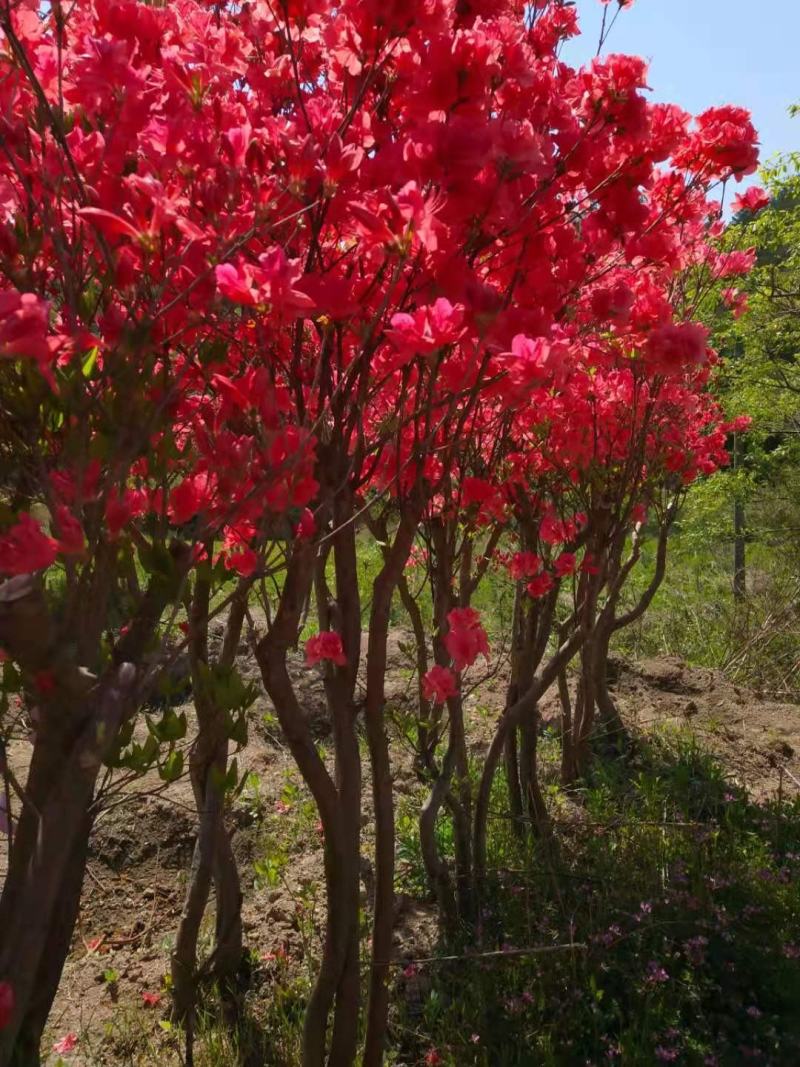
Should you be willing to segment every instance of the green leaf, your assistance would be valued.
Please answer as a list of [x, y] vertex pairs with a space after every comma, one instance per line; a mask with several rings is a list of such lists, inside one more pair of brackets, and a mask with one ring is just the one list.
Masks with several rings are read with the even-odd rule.
[[238, 745], [243, 747], [247, 744], [248, 732], [246, 716], [243, 714], [232, 720], [232, 723], [228, 733], [230, 739]]
[[159, 723], [148, 716], [147, 723], [150, 734], [160, 743], [173, 743], [182, 739], [186, 736], [187, 728], [187, 719], [185, 713], [177, 713], [173, 708], [166, 708]]
[[170, 783], [175, 781], [182, 775], [184, 764], [184, 760], [183, 753], [174, 749], [159, 767], [159, 774], [163, 781]]
[[89, 378], [92, 374], [96, 365], [99, 353], [99, 346], [94, 346], [89, 352], [82, 364], [82, 372], [84, 377]]

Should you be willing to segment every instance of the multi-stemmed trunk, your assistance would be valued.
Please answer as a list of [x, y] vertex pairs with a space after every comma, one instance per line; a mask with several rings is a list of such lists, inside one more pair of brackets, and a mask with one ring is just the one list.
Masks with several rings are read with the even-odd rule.
[[622, 563], [624, 540], [621, 531], [612, 542], [606, 579], [607, 593], [605, 602], [600, 610], [596, 605], [585, 609], [584, 625], [587, 635], [580, 657], [581, 667], [577, 682], [574, 704], [571, 699], [565, 671], [558, 677], [562, 711], [562, 763], [561, 776], [564, 784], [573, 784], [586, 774], [591, 762], [593, 744], [614, 754], [622, 752], [627, 743], [627, 731], [608, 685], [610, 645], [613, 635], [641, 618], [649, 607], [665, 576], [668, 538], [679, 504], [677, 497], [666, 509], [661, 523], [654, 570], [651, 580], [633, 607], [619, 616], [617, 610], [625, 581], [640, 557], [641, 549], [637, 533], [630, 554]]
[[303, 1038], [303, 1067], [319, 1067], [326, 1062], [345, 1065], [353, 1063], [357, 1048], [360, 999], [359, 951], [361, 764], [357, 732], [355, 690], [360, 657], [361, 625], [353, 496], [345, 487], [344, 470], [340, 467], [339, 491], [331, 495], [334, 532], [331, 538], [335, 572], [335, 600], [325, 608], [342, 639], [347, 665], [326, 668], [325, 686], [333, 736], [335, 768], [332, 777], [319, 754], [286, 666], [289, 650], [295, 646], [317, 568], [317, 549], [311, 542], [297, 541], [290, 557], [276, 615], [255, 651], [265, 686], [274, 705], [290, 751], [316, 803], [323, 829], [327, 906], [327, 918], [320, 969], [306, 1009]]
[[112, 665], [97, 680], [74, 663], [48, 610], [41, 586], [31, 577], [10, 580], [0, 587], [0, 642], [31, 677], [46, 671], [50, 682], [46, 693], [38, 692], [32, 758], [0, 903], [0, 978], [10, 982], [14, 992], [14, 1008], [8, 1024], [0, 1033], [0, 1066], [32, 1067], [39, 1063], [41, 1035], [63, 971], [77, 918], [93, 820], [96, 783], [104, 760], [110, 755], [122, 726], [135, 712], [143, 695], [138, 668], [172, 590], [155, 581], [144, 595], [128, 633], [118, 642]]
[[[559, 632], [559, 647], [545, 660], [553, 625], [558, 595], [558, 586], [537, 606], [529, 605], [525, 640], [532, 652], [527, 673], [520, 673], [520, 686], [516, 701], [504, 709], [485, 757], [477, 794], [473, 822], [473, 844], [476, 902], [479, 909], [485, 889], [488, 823], [492, 788], [497, 771], [507, 750], [509, 736], [527, 723], [536, 729], [540, 701], [583, 645], [588, 635], [588, 624], [592, 617], [602, 579], [596, 575], [582, 574], [578, 582], [576, 611]], [[533, 819], [539, 821], [542, 829], [547, 829], [546, 814], [535, 772], [536, 747], [528, 742], [526, 779], [520, 776], [520, 783], [528, 785], [527, 797], [523, 796]]]
[[[205, 675], [209, 665], [208, 628], [210, 601], [210, 582], [201, 574], [196, 581], [190, 611], [189, 649], [198, 732], [189, 759], [190, 776], [198, 818], [198, 831], [182, 914], [171, 959], [172, 987], [175, 1018], [186, 1026], [188, 1047], [190, 1052], [200, 975], [197, 958], [199, 934], [213, 883], [216, 901], [215, 941], [212, 955], [205, 969], [216, 978], [226, 1000], [242, 958], [241, 890], [238, 870], [225, 820], [225, 798], [221, 786], [227, 770], [228, 746], [225, 709], [218, 706]], [[218, 664], [224, 670], [232, 667], [240, 641], [250, 583], [242, 580], [231, 602]]]
[[[538, 739], [541, 720], [538, 703], [521, 720], [519, 726], [508, 733], [504, 747], [504, 757], [509, 798], [509, 813], [518, 836], [524, 839], [530, 832], [539, 837], [548, 833], [549, 821], [546, 806], [540, 784], [538, 766]], [[550, 622], [555, 605], [554, 594], [543, 604], [529, 597], [524, 598], [519, 585], [515, 602], [513, 637], [511, 653], [511, 677], [506, 698], [506, 709], [511, 708], [532, 685], [537, 668], [546, 651], [549, 635]]]
[[578, 627], [545, 664], [537, 671], [527, 689], [521, 693], [516, 703], [504, 709], [485, 757], [476, 800], [473, 825], [473, 846], [475, 869], [475, 884], [478, 907], [483, 895], [486, 873], [488, 821], [492, 788], [498, 768], [502, 760], [509, 734], [520, 727], [523, 721], [535, 715], [537, 706], [557, 677], [559, 672], [574, 656], [585, 639], [585, 633]]

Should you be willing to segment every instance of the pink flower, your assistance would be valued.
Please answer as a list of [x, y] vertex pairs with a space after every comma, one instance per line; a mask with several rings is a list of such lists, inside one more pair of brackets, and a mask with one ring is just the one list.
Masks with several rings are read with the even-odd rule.
[[229, 262], [216, 266], [215, 272], [217, 287], [222, 295], [233, 302], [245, 305], [254, 305], [256, 301], [249, 274]]
[[672, 1062], [676, 1060], [679, 1054], [677, 1050], [667, 1048], [659, 1045], [655, 1049], [655, 1057], [661, 1062]]
[[512, 558], [509, 567], [509, 573], [511, 578], [516, 581], [532, 577], [538, 573], [542, 567], [542, 560], [538, 556], [531, 552], [517, 552]]
[[109, 496], [105, 510], [105, 519], [110, 539], [115, 540], [121, 531], [131, 519], [142, 514], [147, 506], [147, 500], [145, 494], [141, 489], [126, 488], [120, 496], [115, 489]]
[[14, 289], [0, 291], [0, 358], [31, 358], [38, 362], [43, 369], [50, 357], [50, 351], [48, 343], [48, 322], [49, 308], [47, 303], [33, 293], [21, 293]]
[[15, 575], [31, 573], [46, 569], [55, 561], [59, 549], [58, 542], [44, 534], [38, 522], [29, 513], [22, 513], [19, 517], [18, 522], [0, 537], [0, 573]]
[[603, 321], [609, 320], [619, 322], [626, 321], [629, 317], [635, 302], [635, 296], [630, 285], [622, 281], [618, 281], [612, 286], [597, 289], [592, 295], [591, 301], [592, 311], [597, 318]]
[[304, 508], [301, 515], [295, 530], [295, 535], [300, 539], [309, 539], [313, 537], [316, 530], [316, 525], [313, 513], [309, 508]]
[[656, 961], [650, 961], [648, 965], [646, 979], [649, 984], [656, 985], [669, 981], [669, 976], [666, 970]]
[[478, 655], [482, 654], [488, 658], [490, 650], [487, 635], [481, 623], [479, 614], [474, 608], [454, 608], [447, 616], [449, 629], [444, 639], [445, 647], [452, 658], [455, 670], [460, 671], [474, 663]]
[[60, 1055], [69, 1054], [74, 1050], [78, 1043], [78, 1036], [74, 1033], [70, 1032], [52, 1046], [54, 1052]]
[[576, 557], [574, 553], [566, 552], [562, 552], [555, 560], [553, 566], [555, 575], [560, 578], [574, 573], [576, 568]]
[[59, 551], [66, 555], [82, 555], [86, 547], [84, 533], [80, 523], [65, 505], [56, 505], [54, 513], [55, 527], [59, 537]]
[[391, 330], [386, 333], [399, 351], [408, 356], [417, 354], [426, 355], [455, 342], [464, 334], [462, 323], [465, 309], [459, 305], [454, 306], [446, 299], [438, 298], [433, 305], [420, 308], [412, 314], [401, 312], [394, 315], [391, 321]]
[[312, 667], [322, 661], [327, 660], [339, 666], [345, 666], [347, 662], [344, 652], [340, 635], [333, 631], [323, 631], [309, 638], [305, 646], [305, 663], [307, 667]]
[[729, 277], [746, 275], [752, 270], [756, 260], [756, 250], [754, 247], [746, 250], [738, 250], [722, 253], [714, 259], [714, 274], [719, 279], [724, 279]]
[[763, 188], [756, 186], [752, 186], [745, 192], [738, 195], [734, 198], [732, 206], [734, 213], [746, 211], [752, 214], [756, 214], [768, 207], [770, 203], [770, 199], [769, 195]]
[[141, 995], [142, 1001], [144, 1006], [150, 1008], [157, 1007], [161, 1001], [161, 995], [158, 993], [142, 991]]
[[688, 366], [705, 363], [707, 356], [708, 332], [706, 328], [696, 323], [687, 322], [666, 325], [658, 328], [651, 333], [646, 350], [647, 358], [655, 370], [662, 373], [672, 373], [679, 372]]
[[585, 513], [578, 513], [570, 519], [561, 519], [555, 510], [551, 508], [546, 513], [541, 520], [539, 533], [542, 541], [552, 545], [568, 542], [574, 538], [579, 530], [584, 526], [587, 520]]
[[757, 135], [752, 123], [750, 112], [743, 108], [726, 105], [710, 108], [696, 117], [696, 130], [690, 137], [685, 148], [675, 155], [677, 165], [704, 170], [706, 177], [725, 177], [732, 173], [739, 179], [756, 171], [759, 160]]
[[224, 564], [226, 569], [234, 572], [243, 577], [249, 577], [253, 575], [258, 567], [259, 559], [258, 555], [251, 547], [244, 545], [226, 554]]
[[259, 284], [259, 299], [268, 303], [277, 309], [294, 313], [311, 310], [315, 307], [313, 299], [296, 287], [296, 283], [301, 279], [302, 269], [299, 259], [288, 259], [284, 250], [278, 246], [274, 246], [258, 257], [259, 266], [254, 272], [254, 276]]
[[444, 666], [436, 665], [423, 676], [423, 694], [426, 700], [432, 701], [437, 704], [444, 704], [447, 699], [455, 695], [457, 691], [456, 679], [452, 671]]
[[734, 318], [740, 318], [748, 309], [749, 298], [747, 294], [742, 292], [734, 287], [729, 287], [721, 291], [721, 297], [726, 306], [732, 311]]
[[503, 354], [500, 358], [501, 362], [507, 373], [509, 381], [516, 391], [524, 392], [558, 375], [564, 368], [567, 351], [562, 344], [553, 344], [543, 337], [531, 338], [519, 333], [512, 340], [511, 352]]
[[534, 598], [539, 598], [544, 596], [554, 587], [554, 578], [548, 573], [543, 573], [533, 578], [527, 585], [527, 591], [530, 596]]
[[212, 492], [209, 478], [207, 473], [201, 472], [186, 478], [175, 487], [170, 494], [168, 510], [169, 521], [174, 525], [182, 525], [188, 522], [200, 512], [207, 509], [211, 502]]

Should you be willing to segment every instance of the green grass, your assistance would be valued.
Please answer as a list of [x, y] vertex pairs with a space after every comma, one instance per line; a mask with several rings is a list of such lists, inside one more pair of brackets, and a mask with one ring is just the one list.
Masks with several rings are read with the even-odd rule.
[[[668, 654], [680, 656], [692, 665], [721, 669], [733, 681], [784, 699], [800, 700], [800, 573], [796, 559], [780, 547], [762, 540], [748, 544], [748, 593], [744, 602], [735, 603], [732, 593], [732, 545], [727, 539], [702, 538], [690, 521], [671, 538], [667, 577], [643, 618], [615, 638], [615, 650], [635, 658]], [[624, 601], [631, 606], [650, 580], [653, 562], [653, 545], [646, 545], [641, 566], [634, 571], [624, 593]]]
[[422, 967], [410, 981], [427, 989], [421, 1005], [403, 1009], [400, 991], [395, 1034], [399, 1062], [489, 1065], [655, 1064], [661, 1062], [732, 1065], [746, 1062], [794, 1065], [800, 1059], [800, 805], [757, 807], [727, 781], [719, 765], [683, 734], [664, 734], [643, 747], [632, 766], [600, 766], [580, 796], [567, 799], [550, 789], [557, 826], [557, 848], [524, 849], [503, 820], [496, 820], [491, 837], [492, 889], [484, 917], [487, 949], [582, 944], [555, 953]]
[[[726, 778], [723, 768], [686, 733], [664, 730], [639, 743], [632, 760], [598, 764], [584, 788], [567, 796], [557, 783], [558, 742], [550, 735], [542, 739], [543, 778], [556, 828], [555, 846], [522, 844], [500, 813], [506, 808], [504, 781], [497, 780], [490, 837], [490, 878], [483, 914], [484, 951], [562, 946], [558, 951], [405, 966], [394, 973], [388, 1062], [409, 1067], [439, 1063], [455, 1067], [518, 1067], [617, 1064], [648, 1066], [659, 1063], [728, 1067], [751, 1063], [791, 1067], [800, 1061], [800, 802], [757, 805]], [[214, 998], [205, 1003], [197, 1038], [198, 1066], [297, 1065], [303, 1009], [313, 967], [254, 955], [239, 1026], [228, 1032]], [[122, 1011], [104, 1045], [109, 1055], [95, 1062], [146, 1065], [178, 1063], [181, 1035], [172, 1030], [154, 1038], [140, 1015]], [[398, 889], [424, 901], [427, 894], [416, 835], [416, 808], [412, 798], [402, 798], [398, 813]], [[294, 813], [281, 816], [283, 838], [307, 819], [299, 802]], [[439, 943], [434, 955], [464, 952], [464, 945]], [[449, 852], [449, 826], [443, 821], [439, 843]], [[264, 847], [274, 847], [277, 826], [265, 832]], [[311, 958], [319, 948], [310, 936], [305, 949]]]

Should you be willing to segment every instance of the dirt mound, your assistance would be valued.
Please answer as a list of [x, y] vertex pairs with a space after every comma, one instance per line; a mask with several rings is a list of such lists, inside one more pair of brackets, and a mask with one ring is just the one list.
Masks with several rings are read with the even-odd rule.
[[800, 792], [800, 706], [767, 700], [730, 682], [720, 671], [689, 666], [676, 657], [660, 657], [636, 662], [614, 660], [610, 674], [610, 687], [625, 722], [636, 731], [645, 732], [655, 727], [670, 724], [688, 729], [712, 752], [717, 755], [734, 780], [747, 789], [753, 799], [772, 799]]

